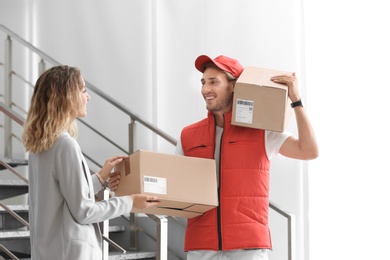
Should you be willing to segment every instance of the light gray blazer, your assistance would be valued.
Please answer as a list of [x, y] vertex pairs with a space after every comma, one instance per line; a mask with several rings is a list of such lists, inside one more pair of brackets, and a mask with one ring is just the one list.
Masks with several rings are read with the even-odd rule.
[[36, 260], [51, 260], [55, 259], [72, 260], [102, 259], [102, 237], [97, 223], [109, 219], [114, 218], [131, 211], [133, 201], [129, 197], [115, 197], [105, 201], [96, 202], [94, 198], [95, 188], [97, 192], [102, 186], [96, 176], [84, 173], [83, 167], [84, 163], [86, 173], [90, 172], [77, 141], [64, 131], [51, 148], [43, 152], [29, 154], [29, 217], [31, 240], [31, 259]]

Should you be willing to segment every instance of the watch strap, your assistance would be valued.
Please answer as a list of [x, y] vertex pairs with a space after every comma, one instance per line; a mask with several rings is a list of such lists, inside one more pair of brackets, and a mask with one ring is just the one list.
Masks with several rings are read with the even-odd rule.
[[302, 103], [301, 99], [295, 102], [292, 102], [291, 105], [292, 109], [293, 108], [300, 106], [303, 107], [303, 103]]

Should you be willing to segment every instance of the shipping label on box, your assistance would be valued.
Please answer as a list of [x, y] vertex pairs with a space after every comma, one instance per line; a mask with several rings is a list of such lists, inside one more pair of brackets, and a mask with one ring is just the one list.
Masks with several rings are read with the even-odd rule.
[[144, 192], [147, 193], [161, 194], [166, 195], [167, 193], [167, 189], [166, 187], [167, 179], [165, 178], [150, 176], [143, 176], [143, 180]]
[[252, 100], [246, 100], [238, 98], [237, 97], [236, 104], [236, 114], [235, 118], [237, 122], [249, 124], [252, 124], [253, 122], [253, 117], [254, 101]]
[[269, 79], [273, 76], [293, 73], [267, 69], [247, 66], [238, 79], [235, 85], [233, 100], [232, 123], [234, 125], [262, 129], [273, 131], [283, 132], [286, 127], [292, 111], [289, 98], [288, 97], [288, 88], [286, 85], [275, 83]]
[[158, 196], [160, 201], [159, 205], [144, 209], [139, 209], [133, 208], [132, 212], [150, 214], [175, 216], [189, 218], [197, 216], [202, 214], [206, 211], [218, 206], [217, 181], [215, 160], [160, 153], [142, 150], [138, 150], [120, 163], [116, 165], [115, 170], [120, 172], [121, 179], [115, 194], [117, 196], [127, 195], [140, 193]]

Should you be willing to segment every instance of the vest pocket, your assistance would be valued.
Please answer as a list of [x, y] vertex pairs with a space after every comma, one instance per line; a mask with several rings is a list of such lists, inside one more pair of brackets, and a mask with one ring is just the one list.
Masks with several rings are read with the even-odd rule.
[[205, 158], [211, 158], [207, 156], [213, 155], [213, 148], [212, 146], [208, 146], [205, 144], [201, 144], [193, 146], [187, 148], [184, 150], [184, 154], [187, 156]]
[[237, 211], [254, 220], [265, 225], [267, 225], [267, 220], [264, 215], [263, 215], [259, 212], [255, 210], [251, 207], [240, 203], [237, 208]]
[[208, 147], [204, 144], [201, 144], [196, 146], [190, 147], [186, 150], [188, 151], [191, 151], [199, 149], [202, 149]]

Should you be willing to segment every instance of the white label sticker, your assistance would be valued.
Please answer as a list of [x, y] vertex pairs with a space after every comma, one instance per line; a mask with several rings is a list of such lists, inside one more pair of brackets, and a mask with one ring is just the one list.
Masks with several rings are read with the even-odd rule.
[[167, 193], [166, 182], [166, 178], [156, 177], [149, 176], [145, 176], [143, 177], [144, 181], [144, 192], [159, 194], [163, 194], [166, 195]]
[[235, 121], [238, 122], [252, 124], [253, 116], [254, 101], [248, 100], [237, 99], [236, 104], [236, 116]]

